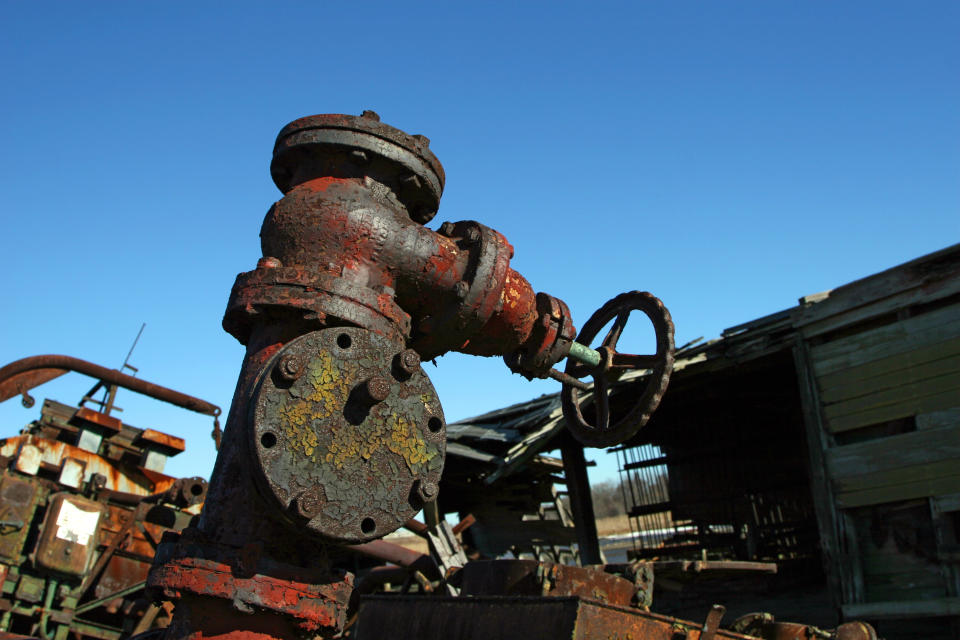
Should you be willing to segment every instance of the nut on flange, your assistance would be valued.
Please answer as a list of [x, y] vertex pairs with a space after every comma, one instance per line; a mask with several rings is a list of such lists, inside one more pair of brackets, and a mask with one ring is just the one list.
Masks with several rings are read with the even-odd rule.
[[[444, 416], [434, 388], [420, 368], [416, 351], [398, 349], [398, 344], [373, 332], [353, 327], [333, 327], [309, 333], [287, 343], [268, 365], [277, 373], [263, 376], [251, 399], [251, 446], [258, 472], [253, 474], [264, 493], [278, 503], [279, 511], [325, 539], [337, 543], [356, 543], [380, 537], [402, 526], [437, 490], [445, 454]], [[296, 380], [287, 383], [284, 373], [287, 362], [304, 363]], [[392, 373], [405, 365], [409, 371], [399, 378]]]

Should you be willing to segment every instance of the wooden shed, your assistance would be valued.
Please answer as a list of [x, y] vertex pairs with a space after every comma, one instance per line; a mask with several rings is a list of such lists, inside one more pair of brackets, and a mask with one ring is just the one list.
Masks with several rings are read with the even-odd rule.
[[[645, 557], [704, 555], [779, 562], [787, 573], [804, 574], [815, 587], [818, 563], [825, 589], [841, 618], [874, 620], [883, 636], [959, 638], [960, 594], [960, 282], [960, 245], [956, 245], [824, 293], [801, 298], [798, 306], [724, 331], [722, 338], [684, 350], [660, 410], [634, 440], [617, 449], [637, 532], [635, 555]], [[629, 397], [640, 382], [631, 382], [617, 390]]]
[[843, 615], [849, 618], [960, 616], [960, 547], [957, 535], [960, 530], [960, 244], [804, 301], [792, 316], [797, 335], [796, 357], [811, 455], [811, 477], [822, 541], [831, 563]]
[[[660, 612], [690, 617], [714, 601], [726, 603], [731, 616], [767, 608], [779, 618], [832, 626], [841, 620], [868, 619], [885, 638], [960, 638], [960, 343], [960, 244], [826, 292], [801, 298], [797, 306], [725, 330], [720, 338], [678, 350], [676, 370], [661, 405], [645, 429], [617, 449], [627, 505], [634, 529], [632, 556], [643, 559], [737, 560], [778, 563], [779, 574], [731, 584], [703, 579], [688, 587], [658, 580], [654, 606]], [[462, 428], [482, 426], [484, 434], [506, 433], [522, 424], [521, 433], [537, 434], [536, 446], [514, 444], [497, 466], [512, 469], [519, 460], [550, 449], [562, 422], [553, 395], [467, 421]], [[646, 383], [642, 372], [627, 374], [611, 387], [611, 412], [629, 404]]]

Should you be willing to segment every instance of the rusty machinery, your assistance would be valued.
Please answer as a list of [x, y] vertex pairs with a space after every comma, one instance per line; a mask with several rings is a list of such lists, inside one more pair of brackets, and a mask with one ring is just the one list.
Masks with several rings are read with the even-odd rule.
[[[170, 610], [153, 604], [144, 594], [145, 580], [157, 545], [165, 531], [183, 529], [199, 510], [208, 485], [202, 478], [174, 478], [162, 473], [167, 458], [184, 450], [184, 440], [156, 430], [131, 427], [112, 415], [117, 389], [121, 387], [216, 418], [221, 409], [203, 400], [74, 357], [51, 355], [20, 359], [0, 369], [0, 402], [20, 395], [25, 408], [35, 405], [30, 389], [73, 370], [98, 380], [76, 407], [46, 399], [39, 418], [17, 435], [0, 441], [0, 633], [28, 634], [49, 640], [82, 639], [115, 640], [166, 622]], [[103, 391], [103, 400], [93, 399]], [[86, 405], [99, 402], [97, 409]]]
[[[445, 175], [425, 136], [404, 134], [368, 110], [358, 117], [332, 114], [300, 118], [280, 130], [270, 171], [283, 196], [267, 213], [260, 233], [263, 255], [254, 270], [237, 276], [223, 321], [224, 328], [247, 348], [203, 512], [197, 525], [167, 536], [159, 548], [148, 582], [156, 597], [177, 601], [167, 639], [331, 636], [343, 630], [353, 590], [353, 575], [330, 567], [330, 558], [342, 544], [403, 564], [416, 562], [378, 539], [400, 527], [436, 497], [445, 454], [445, 422], [441, 402], [420, 363], [450, 351], [486, 356], [502, 355], [510, 369], [528, 377], [553, 377], [563, 383], [563, 407], [571, 433], [586, 446], [608, 446], [632, 436], [658, 404], [673, 365], [673, 328], [667, 309], [649, 293], [634, 292], [615, 297], [588, 321], [578, 340], [567, 304], [552, 295], [536, 292], [524, 277], [509, 267], [514, 249], [500, 233], [475, 221], [445, 222], [435, 232], [425, 226], [437, 213]], [[607, 395], [608, 379], [631, 368], [651, 370], [650, 381], [631, 407], [611, 417]], [[618, 354], [617, 344], [631, 311], [644, 313], [656, 330], [656, 351], [650, 355]], [[361, 606], [360, 637], [381, 637], [368, 622], [365, 633]], [[596, 350], [587, 345], [612, 321]], [[568, 357], [565, 373], [553, 368]]]

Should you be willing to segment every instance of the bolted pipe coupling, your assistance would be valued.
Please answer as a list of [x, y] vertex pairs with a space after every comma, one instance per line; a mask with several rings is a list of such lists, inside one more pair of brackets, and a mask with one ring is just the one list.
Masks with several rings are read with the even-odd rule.
[[445, 173], [439, 161], [429, 148], [429, 139], [421, 135], [411, 135], [381, 122], [377, 113], [367, 110], [360, 117], [340, 114], [321, 114], [298, 119], [285, 126], [277, 136], [270, 172], [274, 182], [284, 194], [296, 186], [315, 178], [328, 176], [342, 178], [368, 176], [390, 188], [408, 211], [411, 219], [421, 224], [429, 222], [437, 212], [445, 181]]

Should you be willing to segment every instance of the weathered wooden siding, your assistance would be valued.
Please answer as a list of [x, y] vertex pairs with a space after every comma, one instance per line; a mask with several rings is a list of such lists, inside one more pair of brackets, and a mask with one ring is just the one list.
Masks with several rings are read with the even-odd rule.
[[894, 419], [951, 408], [960, 405], [960, 303], [812, 347], [811, 355], [820, 390], [820, 396], [827, 428], [832, 432], [842, 432]]
[[820, 464], [825, 483], [818, 496], [829, 503], [832, 512], [824, 520], [830, 534], [824, 537], [829, 557], [837, 558], [842, 610], [845, 614], [884, 617], [956, 615], [960, 602], [957, 563], [960, 490], [960, 244], [836, 290], [799, 309], [794, 317], [807, 362], [798, 362], [798, 371], [808, 370], [814, 387], [805, 397], [808, 428], [822, 445], [822, 457], [810, 456], [815, 467]]
[[960, 490], [960, 423], [935, 429], [911, 432], [828, 449], [827, 454], [828, 471], [835, 488], [837, 507], [848, 508], [947, 494]]

